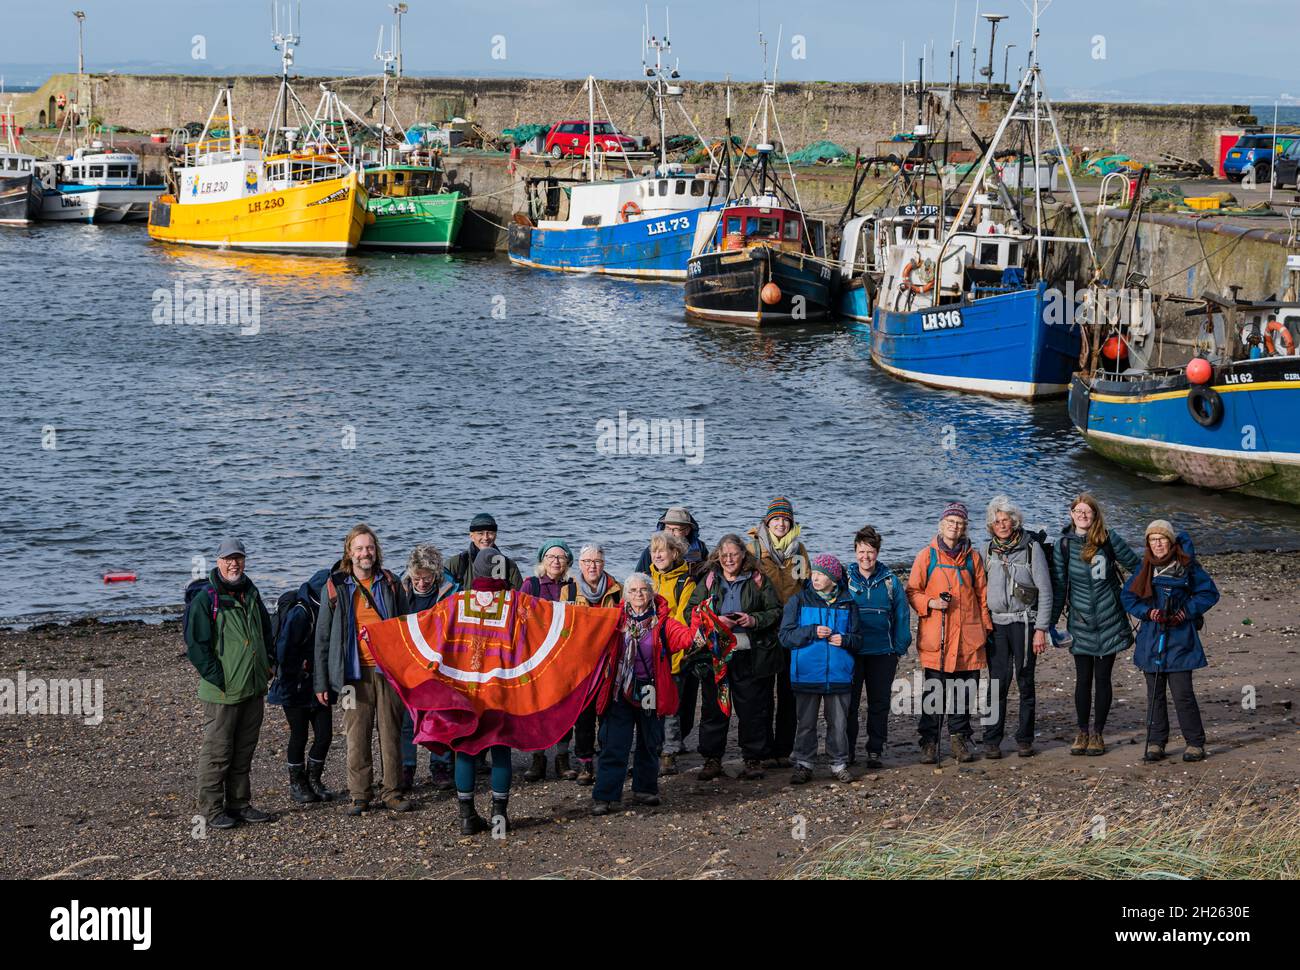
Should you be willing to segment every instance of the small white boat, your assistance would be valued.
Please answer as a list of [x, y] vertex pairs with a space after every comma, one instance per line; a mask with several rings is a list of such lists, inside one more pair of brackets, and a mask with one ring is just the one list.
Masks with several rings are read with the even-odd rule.
[[90, 148], [78, 148], [70, 155], [37, 164], [44, 187], [41, 219], [57, 221], [108, 222], [147, 221], [150, 204], [167, 191], [164, 184], [141, 184], [140, 157], [134, 153], [104, 148], [101, 142], [94, 142]]

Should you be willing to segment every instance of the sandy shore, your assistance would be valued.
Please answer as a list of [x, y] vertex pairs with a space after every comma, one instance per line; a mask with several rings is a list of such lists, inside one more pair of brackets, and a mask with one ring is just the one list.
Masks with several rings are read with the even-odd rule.
[[[683, 757], [684, 772], [663, 782], [663, 806], [598, 819], [588, 816], [590, 790], [555, 779], [528, 786], [517, 770], [511, 811], [516, 830], [505, 840], [459, 838], [452, 794], [435, 792], [420, 778], [417, 812], [346, 818], [340, 805], [292, 806], [283, 764], [287, 729], [279, 708], [268, 708], [253, 772], [255, 805], [284, 813], [279, 822], [194, 839], [194, 762], [200, 738], [200, 708], [178, 625], [89, 624], [0, 633], [0, 678], [91, 678], [103, 680], [103, 722], [92, 726], [73, 716], [0, 714], [0, 877], [283, 878], [287, 877], [770, 877], [785, 874], [799, 859], [860, 826], [917, 827], [961, 814], [1015, 818], [1082, 806], [1119, 825], [1126, 819], [1230, 804], [1261, 812], [1294, 802], [1300, 791], [1300, 733], [1297, 728], [1300, 627], [1296, 582], [1300, 553], [1207, 556], [1204, 563], [1224, 594], [1202, 631], [1211, 665], [1195, 676], [1211, 756], [1202, 764], [1183, 764], [1175, 719], [1167, 762], [1150, 767], [1141, 763], [1145, 708], [1141, 676], [1127, 653], [1116, 665], [1116, 701], [1106, 735], [1112, 750], [1100, 758], [1071, 758], [1073, 665], [1065, 651], [1049, 651], [1038, 664], [1038, 756], [935, 767], [918, 765], [914, 718], [892, 716], [885, 768], [838, 785], [822, 767], [812, 785], [791, 788], [785, 770], [758, 782], [740, 782], [734, 738], [722, 780], [700, 783], [698, 754]], [[341, 716], [325, 780], [343, 787]], [[900, 665], [899, 676], [912, 675], [914, 653]], [[1254, 690], [1255, 708], [1243, 707], [1243, 692]]]

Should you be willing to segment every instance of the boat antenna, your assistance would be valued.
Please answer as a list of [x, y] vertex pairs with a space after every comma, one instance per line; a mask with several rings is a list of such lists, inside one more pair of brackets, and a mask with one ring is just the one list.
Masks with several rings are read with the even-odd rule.
[[[671, 43], [669, 34], [670, 24], [667, 10], [665, 10], [665, 34], [660, 38], [650, 33], [648, 5], [646, 5], [646, 21], [643, 27], [644, 44], [642, 54], [643, 75], [649, 78], [659, 120], [660, 174], [667, 172], [666, 129], [666, 113], [665, 100], [672, 93], [669, 89], [671, 80], [676, 80], [680, 76], [676, 66], [666, 73], [663, 62], [664, 54], [671, 53]], [[646, 51], [654, 51], [654, 66], [647, 62]]]
[[267, 132], [271, 143], [268, 150], [273, 153], [278, 132], [277, 119], [287, 127], [289, 106], [288, 85], [289, 69], [293, 66], [295, 49], [301, 38], [301, 0], [298, 0], [296, 12], [293, 5], [286, 0], [282, 10], [281, 0], [272, 0], [273, 34], [273, 49], [280, 53], [282, 66], [281, 83]]
[[381, 115], [379, 133], [379, 164], [384, 165], [388, 161], [386, 144], [385, 143], [387, 132], [388, 87], [390, 78], [395, 76], [396, 66], [400, 61], [400, 53], [394, 53], [399, 39], [395, 27], [390, 29], [392, 33], [392, 47], [383, 50], [384, 26], [380, 25], [374, 59], [382, 63], [382, 72]]

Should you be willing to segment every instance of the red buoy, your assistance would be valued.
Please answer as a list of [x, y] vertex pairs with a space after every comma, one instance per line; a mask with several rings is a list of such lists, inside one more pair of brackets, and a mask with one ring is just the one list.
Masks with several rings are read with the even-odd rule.
[[1209, 361], [1200, 357], [1195, 357], [1190, 360], [1186, 368], [1186, 374], [1190, 384], [1203, 385], [1209, 383], [1212, 377], [1213, 369]]
[[1117, 361], [1128, 356], [1129, 350], [1126, 341], [1118, 335], [1113, 335], [1104, 342], [1102, 348], [1103, 357], [1111, 361]]
[[761, 301], [768, 305], [775, 305], [781, 300], [782, 294], [780, 287], [773, 282], [768, 282], [762, 288], [760, 292]]
[[106, 573], [103, 578], [104, 583], [135, 582], [137, 578], [136, 574], [132, 572], [118, 572], [114, 573]]

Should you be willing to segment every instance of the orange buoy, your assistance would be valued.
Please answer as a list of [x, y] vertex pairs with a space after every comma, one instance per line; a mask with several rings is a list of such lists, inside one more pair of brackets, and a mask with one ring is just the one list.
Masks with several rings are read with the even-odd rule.
[[1118, 335], [1113, 335], [1104, 342], [1102, 348], [1103, 357], [1111, 361], [1117, 361], [1122, 358], [1127, 358], [1129, 350], [1127, 343]]
[[773, 282], [768, 282], [761, 288], [760, 295], [762, 302], [770, 306], [778, 303], [782, 297], [782, 292], [779, 286]]
[[137, 578], [136, 574], [132, 572], [120, 572], [116, 573], [106, 573], [103, 578], [104, 583], [134, 582]]
[[1200, 357], [1195, 357], [1190, 360], [1186, 368], [1186, 372], [1188, 379], [1192, 384], [1201, 385], [1207, 384], [1211, 379], [1213, 370], [1208, 360]]

